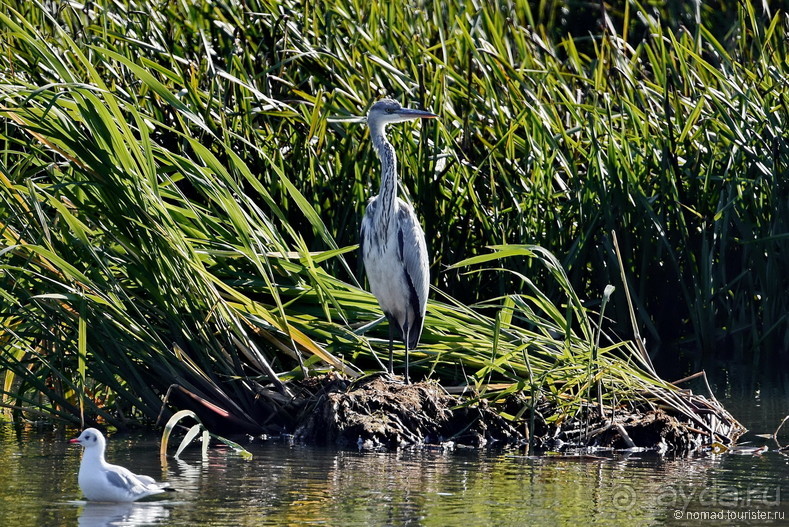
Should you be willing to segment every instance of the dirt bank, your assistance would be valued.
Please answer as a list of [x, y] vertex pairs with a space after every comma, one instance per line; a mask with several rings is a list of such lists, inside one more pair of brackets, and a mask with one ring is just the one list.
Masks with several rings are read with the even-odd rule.
[[[407, 385], [379, 374], [352, 382], [333, 376], [310, 380], [305, 386], [312, 395], [300, 405], [295, 434], [297, 440], [313, 444], [393, 449], [404, 446], [424, 444], [482, 446], [523, 446], [529, 444], [539, 450], [564, 450], [591, 447], [606, 449], [650, 449], [664, 452], [687, 453], [714, 442], [732, 445], [745, 430], [718, 404], [697, 395], [689, 395], [699, 413], [690, 417], [679, 412], [646, 404], [639, 408], [603, 409], [602, 415], [596, 406], [591, 405], [574, 416], [556, 417], [557, 409], [543, 400], [531, 411], [522, 411], [529, 401], [517, 398], [505, 401], [494, 410], [483, 401], [476, 403], [449, 394], [438, 384], [426, 382]], [[520, 413], [521, 419], [507, 420], [499, 412], [514, 415]]]

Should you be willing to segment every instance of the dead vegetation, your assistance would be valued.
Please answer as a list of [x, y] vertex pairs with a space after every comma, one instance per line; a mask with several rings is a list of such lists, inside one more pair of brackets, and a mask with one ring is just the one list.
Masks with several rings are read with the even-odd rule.
[[[537, 451], [559, 451], [591, 448], [599, 450], [620, 449], [650, 450], [686, 454], [712, 443], [732, 445], [746, 430], [716, 401], [686, 392], [678, 392], [697, 411], [695, 420], [673, 409], [646, 404], [633, 408], [604, 409], [602, 415], [597, 406], [590, 405], [576, 416], [566, 417], [558, 414], [555, 406], [544, 401], [518, 419], [510, 421], [502, 417], [502, 408], [491, 409], [483, 399], [479, 404], [449, 394], [438, 384], [426, 382], [407, 385], [380, 375], [371, 375], [353, 383], [334, 376], [310, 380], [311, 397], [300, 402], [295, 435], [297, 440], [312, 444], [388, 449], [422, 444], [515, 447], [529, 444]], [[518, 407], [525, 403], [521, 398], [505, 401], [504, 406]]]

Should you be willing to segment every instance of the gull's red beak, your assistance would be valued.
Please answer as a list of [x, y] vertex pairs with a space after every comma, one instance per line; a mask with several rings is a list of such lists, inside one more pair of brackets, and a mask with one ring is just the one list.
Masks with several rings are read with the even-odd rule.
[[73, 438], [69, 440], [69, 443], [75, 444], [73, 443], [79, 443], [79, 439], [77, 438]]

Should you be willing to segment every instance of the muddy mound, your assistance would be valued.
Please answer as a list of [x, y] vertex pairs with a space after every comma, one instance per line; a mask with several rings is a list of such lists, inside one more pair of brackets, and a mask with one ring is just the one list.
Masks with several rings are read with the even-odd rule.
[[225, 435], [237, 433], [294, 439], [308, 444], [375, 449], [395, 449], [407, 445], [521, 446], [528, 444], [533, 452], [554, 452], [631, 450], [650, 450], [685, 455], [709, 445], [733, 446], [746, 429], [714, 399], [687, 391], [665, 389], [615, 406], [597, 404], [581, 399], [579, 405], [569, 409], [543, 397], [536, 402], [526, 394], [514, 393], [490, 403], [467, 387], [457, 387], [464, 395], [452, 395], [435, 381], [407, 384], [379, 373], [352, 380], [334, 372], [324, 375], [291, 381], [287, 395], [261, 388], [257, 415], [248, 421], [178, 386], [171, 387], [166, 398], [189, 406], [208, 427]]
[[591, 411], [582, 416], [566, 419], [559, 427], [552, 427], [539, 420], [534, 439], [534, 446], [539, 450], [561, 450], [591, 449], [595, 451], [639, 449], [639, 450], [672, 451], [676, 453], [687, 453], [710, 441], [708, 436], [689, 426], [676, 417], [657, 408], [643, 412], [621, 413], [613, 418], [601, 416], [595, 412]]
[[505, 445], [519, 443], [523, 438], [507, 421], [485, 406], [459, 406], [458, 400], [445, 392], [438, 384], [427, 382], [407, 385], [375, 374], [352, 383], [340, 380], [324, 385], [322, 392], [316, 395], [310, 404], [305, 405], [295, 435], [297, 439], [313, 444], [347, 446], [358, 445], [365, 448], [382, 448], [391, 449], [406, 445], [421, 444], [438, 444], [449, 442], [477, 447], [493, 443]]

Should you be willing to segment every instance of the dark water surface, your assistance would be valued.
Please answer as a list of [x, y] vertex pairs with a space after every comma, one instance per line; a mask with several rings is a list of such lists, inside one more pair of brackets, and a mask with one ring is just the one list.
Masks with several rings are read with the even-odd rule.
[[[249, 461], [224, 448], [210, 448], [208, 459], [202, 460], [199, 449], [187, 450], [179, 461], [169, 457], [163, 467], [158, 456], [158, 435], [116, 435], [109, 438], [107, 460], [170, 482], [179, 492], [154, 501], [116, 505], [85, 503], [76, 482], [81, 450], [66, 443], [77, 431], [22, 429], [0, 424], [0, 526], [99, 526], [110, 525], [213, 526], [324, 525], [332, 526], [399, 525], [451, 526], [504, 525], [789, 525], [789, 454], [771, 450], [761, 456], [723, 455], [691, 459], [642, 453], [598, 461], [585, 461], [527, 457], [518, 452], [441, 451], [427, 450], [380, 453], [346, 451], [270, 442], [248, 445], [254, 457]], [[772, 432], [789, 410], [789, 399], [753, 400], [727, 402], [727, 407], [754, 433]], [[755, 444], [775, 447], [774, 442], [748, 436]], [[789, 443], [789, 422], [782, 433], [782, 443]]]

